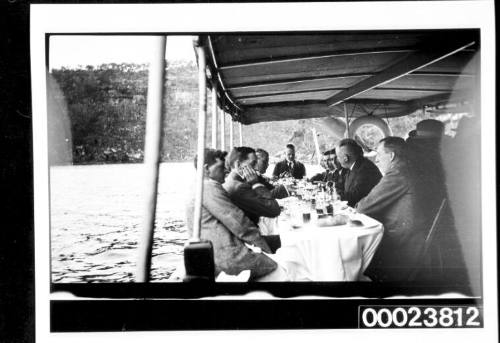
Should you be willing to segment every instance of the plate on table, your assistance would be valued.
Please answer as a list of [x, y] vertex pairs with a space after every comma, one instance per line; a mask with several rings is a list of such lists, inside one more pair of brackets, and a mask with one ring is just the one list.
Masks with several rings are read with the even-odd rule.
[[349, 217], [345, 215], [341, 214], [336, 214], [338, 215], [331, 216], [327, 216], [322, 218], [318, 218], [318, 222], [317, 223], [319, 227], [320, 227], [342, 226], [348, 224], [350, 221]]
[[344, 211], [348, 209], [350, 207], [347, 205], [347, 201], [336, 201], [334, 204], [334, 209], [337, 211]]

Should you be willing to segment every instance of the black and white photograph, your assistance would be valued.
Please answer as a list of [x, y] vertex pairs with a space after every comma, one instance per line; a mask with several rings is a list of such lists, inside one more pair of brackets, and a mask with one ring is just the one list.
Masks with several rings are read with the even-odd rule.
[[439, 332], [439, 339], [480, 337], [493, 341], [497, 338], [495, 149], [494, 44], [492, 2], [437, 2], [420, 5], [416, 2], [362, 3], [70, 5], [31, 5], [31, 42], [36, 278], [37, 339], [62, 340], [73, 334], [83, 341], [87, 334], [107, 333], [106, 341], [119, 338], [111, 333], [129, 332], [128, 339], [162, 333], [230, 332], [248, 330], [255, 335], [285, 331], [285, 337], [310, 334], [321, 328], [323, 341], [341, 338], [385, 340], [388, 332], [407, 332], [409, 341], [420, 341]]

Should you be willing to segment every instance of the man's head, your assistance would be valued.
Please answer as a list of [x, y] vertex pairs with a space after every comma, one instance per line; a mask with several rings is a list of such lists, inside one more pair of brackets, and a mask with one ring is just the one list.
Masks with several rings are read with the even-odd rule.
[[338, 156], [336, 152], [336, 149], [332, 149], [333, 153], [331, 154], [331, 158], [332, 170], [337, 169], [343, 168], [342, 167], [338, 159]]
[[320, 166], [325, 169], [329, 169], [328, 163], [329, 157], [329, 151], [325, 151], [324, 153], [323, 151], [320, 162]]
[[[205, 149], [204, 154], [204, 173], [205, 177], [209, 178], [216, 181], [220, 183], [224, 183], [225, 169], [225, 157], [227, 154], [227, 152], [213, 149]], [[197, 167], [197, 156], [195, 156], [194, 163], [196, 169]]]
[[335, 149], [331, 149], [324, 152], [322, 158], [321, 163], [322, 167], [331, 171], [335, 170], [337, 168], [335, 165], [336, 154]]
[[412, 130], [408, 132], [408, 136], [407, 139], [411, 139], [415, 137], [417, 135], [417, 131], [415, 129], [413, 130]]
[[363, 157], [363, 151], [361, 147], [356, 141], [352, 139], [347, 138], [343, 139], [339, 142], [338, 148], [336, 149], [338, 161], [343, 168], [349, 168], [359, 159]]
[[399, 137], [389, 136], [391, 137], [386, 137], [380, 140], [377, 148], [376, 163], [383, 175], [387, 173], [387, 172], [395, 162], [404, 160], [406, 155], [406, 143], [404, 139]]
[[327, 169], [332, 171], [336, 169], [340, 168], [340, 166], [339, 162], [337, 158], [337, 155], [334, 148], [325, 152], [328, 156], [328, 158], [326, 162]]
[[426, 119], [421, 121], [416, 124], [416, 132], [415, 137], [420, 138], [441, 138], [444, 133], [444, 123], [438, 120], [432, 119]]
[[256, 150], [257, 161], [256, 170], [260, 173], [264, 175], [269, 165], [269, 156], [268, 152], [262, 149], [258, 148]]
[[295, 146], [292, 144], [287, 144], [286, 146], [286, 150], [285, 157], [288, 162], [293, 162], [295, 159]]
[[236, 147], [231, 150], [228, 158], [226, 163], [226, 167], [232, 171], [237, 170], [246, 166], [256, 170], [257, 162], [257, 158], [256, 153], [254, 149], [249, 147]]

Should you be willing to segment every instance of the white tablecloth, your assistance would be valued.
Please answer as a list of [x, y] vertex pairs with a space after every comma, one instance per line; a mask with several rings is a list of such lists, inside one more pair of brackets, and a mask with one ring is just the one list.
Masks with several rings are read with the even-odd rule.
[[293, 229], [289, 220], [283, 216], [275, 221], [281, 240], [282, 247], [272, 256], [287, 272], [290, 281], [351, 281], [366, 280], [362, 273], [369, 264], [382, 238], [383, 232], [383, 224], [363, 214], [350, 214], [350, 218], [360, 220], [364, 226], [356, 227], [348, 225], [325, 227], [319, 227], [312, 222], [298, 229]]

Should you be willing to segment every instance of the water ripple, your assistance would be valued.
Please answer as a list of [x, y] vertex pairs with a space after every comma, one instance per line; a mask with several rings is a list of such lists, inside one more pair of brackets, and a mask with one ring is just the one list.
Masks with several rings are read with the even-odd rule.
[[[144, 209], [144, 204], [141, 200], [143, 195], [143, 165], [121, 165], [52, 167], [50, 176], [51, 198], [51, 232], [52, 282], [133, 282], [136, 267], [137, 253]], [[155, 282], [167, 280], [182, 260], [183, 247], [187, 236], [184, 219], [185, 213], [184, 206], [187, 199], [186, 185], [178, 181], [193, 172], [191, 163], [166, 163], [161, 165], [160, 174], [159, 195], [157, 207], [155, 236], [153, 245], [151, 278]]]

